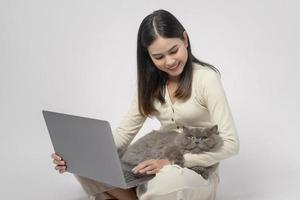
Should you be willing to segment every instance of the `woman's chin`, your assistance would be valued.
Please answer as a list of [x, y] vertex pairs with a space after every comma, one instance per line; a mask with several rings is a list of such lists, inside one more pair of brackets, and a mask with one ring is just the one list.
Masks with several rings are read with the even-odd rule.
[[175, 77], [173, 78], [178, 77], [181, 75], [181, 74], [183, 70], [183, 67], [179, 66], [178, 67], [174, 68], [176, 69], [168, 70], [168, 72], [167, 72], [170, 77]]

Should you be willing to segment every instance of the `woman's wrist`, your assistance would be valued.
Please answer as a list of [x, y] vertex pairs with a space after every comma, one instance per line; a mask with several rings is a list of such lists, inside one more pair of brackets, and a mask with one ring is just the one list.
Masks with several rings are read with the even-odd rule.
[[160, 159], [159, 162], [161, 166], [169, 165], [172, 163], [167, 159]]

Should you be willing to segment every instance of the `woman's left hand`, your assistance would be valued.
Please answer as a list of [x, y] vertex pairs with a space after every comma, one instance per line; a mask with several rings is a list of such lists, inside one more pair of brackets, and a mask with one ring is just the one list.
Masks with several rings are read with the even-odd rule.
[[156, 174], [163, 166], [171, 164], [171, 162], [167, 159], [149, 159], [151, 160], [147, 160], [140, 163], [131, 170], [135, 173], [139, 173], [144, 174], [142, 173], [151, 174]]

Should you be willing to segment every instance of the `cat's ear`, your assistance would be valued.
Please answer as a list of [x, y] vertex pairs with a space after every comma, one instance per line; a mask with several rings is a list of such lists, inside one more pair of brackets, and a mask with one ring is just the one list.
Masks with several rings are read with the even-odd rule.
[[218, 129], [218, 125], [216, 125], [212, 126], [209, 130], [210, 132], [218, 135], [219, 134]]
[[184, 126], [182, 128], [184, 133], [190, 132], [189, 131], [190, 129], [188, 127]]

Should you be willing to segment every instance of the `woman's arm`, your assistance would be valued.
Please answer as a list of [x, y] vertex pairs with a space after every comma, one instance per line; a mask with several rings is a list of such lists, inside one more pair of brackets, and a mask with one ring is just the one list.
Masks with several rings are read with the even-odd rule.
[[218, 151], [212, 152], [207, 152], [199, 154], [184, 154], [185, 162], [185, 166], [189, 167], [198, 166], [196, 165], [205, 167], [210, 166], [220, 161], [236, 154], [239, 152], [239, 141], [233, 119], [226, 97], [220, 78], [218, 74], [212, 70], [200, 70], [203, 72], [201, 78], [197, 84], [197, 88], [196, 89], [199, 100], [201, 102], [205, 105], [209, 112], [212, 125], [217, 124], [219, 131], [220, 135], [223, 139], [224, 143], [222, 147]]
[[114, 136], [115, 143], [116, 145], [118, 150], [121, 150], [127, 147], [134, 137], [138, 132], [143, 125], [146, 119], [146, 117], [140, 114], [138, 107], [138, 100], [137, 95], [135, 95], [132, 101], [128, 111], [126, 115], [123, 118], [121, 122], [117, 128], [115, 129], [113, 134]]

